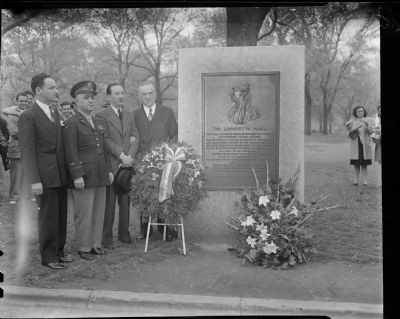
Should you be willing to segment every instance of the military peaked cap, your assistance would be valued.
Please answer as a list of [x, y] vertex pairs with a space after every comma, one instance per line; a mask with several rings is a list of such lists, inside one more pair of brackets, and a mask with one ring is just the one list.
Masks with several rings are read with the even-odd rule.
[[92, 81], [82, 81], [77, 83], [71, 88], [71, 92], [70, 93], [73, 98], [77, 97], [75, 96], [81, 93], [91, 93], [96, 95], [97, 94], [96, 89], [96, 84]]

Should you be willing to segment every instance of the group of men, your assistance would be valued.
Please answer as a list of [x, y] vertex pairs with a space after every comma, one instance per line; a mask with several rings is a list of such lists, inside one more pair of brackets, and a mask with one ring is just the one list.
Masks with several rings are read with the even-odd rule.
[[[67, 230], [67, 188], [71, 189], [78, 254], [82, 259], [90, 260], [106, 253], [105, 249], [114, 250], [113, 231], [116, 204], [118, 200], [119, 211], [118, 240], [129, 244], [132, 240], [129, 228], [129, 210], [130, 206], [129, 193], [115, 192], [114, 179], [119, 170], [131, 167], [138, 152], [148, 152], [154, 144], [163, 141], [177, 139], [177, 123], [172, 109], [156, 104], [156, 92], [153, 84], [149, 82], [139, 85], [138, 95], [142, 105], [133, 112], [124, 106], [124, 89], [121, 84], [115, 82], [108, 85], [106, 91], [108, 106], [95, 113], [96, 84], [92, 81], [82, 81], [74, 85], [70, 92], [75, 104], [73, 115], [66, 119], [52, 106], [58, 99], [58, 92], [55, 80], [48, 74], [42, 73], [32, 77], [31, 88], [34, 93], [34, 104], [20, 113], [17, 127], [21, 160], [23, 168], [24, 185], [28, 185], [26, 193], [34, 194], [39, 207], [38, 218], [39, 242], [42, 265], [55, 269], [63, 269], [65, 263], [73, 261], [72, 255], [64, 252]], [[145, 221], [141, 219], [141, 233], [136, 237], [143, 240], [147, 227]], [[170, 239], [176, 238], [177, 232], [169, 229], [167, 234]]]

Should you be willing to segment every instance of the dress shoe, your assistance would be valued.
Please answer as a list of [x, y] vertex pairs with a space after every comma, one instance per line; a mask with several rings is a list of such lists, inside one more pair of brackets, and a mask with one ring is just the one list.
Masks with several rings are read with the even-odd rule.
[[103, 248], [110, 250], [114, 250], [115, 248], [113, 244], [110, 244], [106, 245], [108, 244], [103, 244]]
[[125, 244], [129, 244], [133, 242], [132, 241], [131, 239], [127, 240], [122, 240], [120, 239], [118, 240]]
[[145, 238], [145, 236], [141, 234], [142, 235], [137, 236], [136, 239], [139, 240], [144, 240]]
[[93, 260], [94, 258], [94, 256], [90, 253], [92, 252], [86, 252], [78, 251], [78, 256], [79, 254], [80, 258], [88, 260]]
[[59, 258], [59, 260], [61, 263], [65, 263], [72, 262], [73, 260], [72, 255], [68, 254], [63, 255], [65, 256]]
[[46, 262], [42, 263], [42, 265], [52, 269], [64, 269], [64, 266], [61, 264], [57, 262], [51, 262], [47, 263]]
[[91, 253], [94, 255], [105, 255], [106, 253], [107, 252], [100, 247], [94, 247], [93, 249], [92, 247]]

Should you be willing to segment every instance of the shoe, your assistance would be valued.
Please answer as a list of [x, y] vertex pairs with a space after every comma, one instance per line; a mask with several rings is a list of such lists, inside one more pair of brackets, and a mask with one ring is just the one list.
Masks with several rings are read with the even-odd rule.
[[14, 200], [10, 200], [9, 203], [9, 204], [14, 205], [18, 203]]
[[91, 253], [94, 255], [105, 255], [106, 253], [107, 252], [100, 247], [94, 247], [96, 248], [92, 248]]
[[80, 258], [88, 260], [93, 260], [94, 258], [94, 256], [90, 253], [92, 252], [86, 252], [78, 251], [78, 256], [79, 254]]
[[42, 265], [52, 269], [64, 269], [64, 266], [61, 264], [56, 262], [52, 262], [48, 263], [44, 262], [43, 264], [42, 262]]
[[65, 256], [59, 258], [59, 262], [61, 263], [65, 263], [72, 262], [73, 260], [72, 256], [71, 254], [68, 254], [64, 255]]
[[364, 186], [368, 186], [368, 183], [366, 182], [363, 183]]
[[110, 245], [104, 244], [103, 243], [103, 248], [110, 250], [114, 250], [115, 248], [113, 244], [108, 244]]
[[36, 199], [35, 198], [31, 198], [32, 203], [33, 202], [36, 202]]
[[129, 244], [133, 242], [132, 241], [131, 239], [127, 240], [123, 240], [119, 239], [118, 240], [125, 244]]
[[357, 182], [353, 182], [352, 185], [357, 186], [359, 184]]
[[137, 236], [136, 239], [139, 240], [144, 240], [145, 238], [145, 236], [141, 234], [142, 235]]

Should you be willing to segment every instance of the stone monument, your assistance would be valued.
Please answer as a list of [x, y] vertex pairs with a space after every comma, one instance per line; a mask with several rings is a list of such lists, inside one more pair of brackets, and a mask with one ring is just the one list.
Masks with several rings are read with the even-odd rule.
[[186, 235], [191, 242], [214, 244], [234, 244], [236, 236], [224, 222], [230, 222], [230, 218], [235, 212], [235, 202], [240, 200], [241, 190], [245, 187], [256, 187], [252, 167], [263, 184], [266, 178], [266, 160], [268, 164], [270, 178], [280, 177], [285, 181], [296, 172], [298, 165], [301, 170], [298, 183], [297, 197], [300, 201], [304, 201], [304, 46], [256, 46], [254, 47], [229, 47], [180, 49], [179, 58], [178, 117], [179, 139], [193, 145], [202, 158], [208, 177], [208, 198], [201, 203], [200, 209], [185, 223]]

